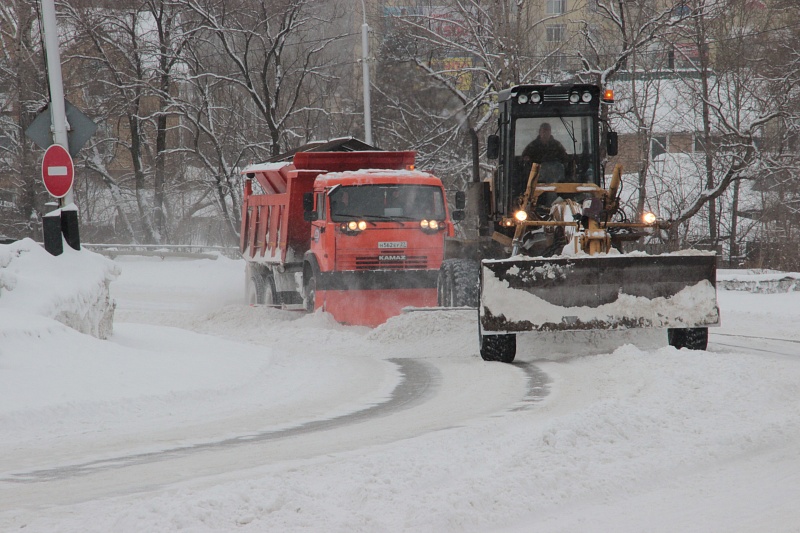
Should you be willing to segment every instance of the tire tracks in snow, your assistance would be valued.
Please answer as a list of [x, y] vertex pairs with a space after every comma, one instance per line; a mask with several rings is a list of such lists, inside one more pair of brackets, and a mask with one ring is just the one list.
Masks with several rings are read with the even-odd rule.
[[390, 415], [422, 403], [434, 395], [439, 372], [434, 366], [415, 359], [387, 359], [392, 363], [398, 366], [400, 377], [399, 383], [390, 396], [384, 401], [354, 412], [336, 417], [311, 421], [292, 427], [258, 432], [207, 442], [198, 443], [155, 451], [131, 454], [56, 467], [6, 474], [0, 477], [0, 482], [23, 483], [34, 483], [92, 474], [102, 471], [162, 461], [177, 457], [281, 439], [332, 429]]

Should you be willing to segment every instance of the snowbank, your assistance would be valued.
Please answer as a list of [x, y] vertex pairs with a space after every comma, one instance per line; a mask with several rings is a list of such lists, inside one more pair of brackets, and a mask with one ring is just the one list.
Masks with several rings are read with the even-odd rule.
[[717, 277], [717, 287], [721, 289], [769, 294], [800, 291], [800, 273], [790, 273], [766, 269], [750, 269], [748, 270], [719, 270]]
[[0, 322], [9, 323], [22, 317], [23, 322], [30, 320], [23, 315], [32, 314], [54, 319], [78, 331], [103, 339], [107, 338], [113, 333], [113, 318], [115, 305], [109, 294], [109, 283], [118, 277], [119, 271], [114, 262], [88, 250], [76, 251], [65, 244], [63, 253], [59, 256], [52, 256], [33, 240], [26, 239], [7, 245], [0, 245]]

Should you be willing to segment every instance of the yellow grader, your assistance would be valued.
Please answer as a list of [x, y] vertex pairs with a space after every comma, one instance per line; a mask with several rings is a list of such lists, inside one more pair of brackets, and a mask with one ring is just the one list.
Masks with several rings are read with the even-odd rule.
[[565, 85], [520, 85], [499, 93], [498, 134], [490, 136], [486, 155], [499, 161], [492, 181], [470, 184], [466, 193], [456, 194], [457, 213], [466, 206], [466, 221], [474, 221], [474, 234], [448, 241], [437, 284], [439, 306], [478, 306], [480, 351], [484, 360], [510, 362], [515, 359], [517, 333], [531, 331], [572, 331], [602, 329], [665, 328], [669, 343], [677, 348], [706, 349], [709, 327], [720, 323], [716, 295], [716, 255], [691, 249], [658, 255], [626, 251], [626, 246], [670, 225], [648, 212], [639, 220], [629, 220], [620, 206], [621, 167], [615, 167], [607, 187], [603, 185], [607, 156], [617, 154], [617, 137], [601, 117], [601, 106], [613, 103], [613, 94], [593, 84]]

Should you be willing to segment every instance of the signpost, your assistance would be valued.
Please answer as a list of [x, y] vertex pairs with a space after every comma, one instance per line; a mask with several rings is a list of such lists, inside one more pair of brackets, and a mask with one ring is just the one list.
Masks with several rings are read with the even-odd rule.
[[42, 10], [41, 20], [46, 53], [48, 77], [51, 99], [49, 106], [52, 133], [54, 142], [46, 151], [42, 165], [42, 176], [48, 191], [59, 200], [59, 209], [46, 214], [43, 218], [43, 232], [45, 249], [53, 255], [60, 255], [63, 251], [63, 239], [75, 250], [80, 250], [78, 215], [72, 190], [74, 167], [69, 151], [68, 125], [66, 115], [61, 68], [57, 26], [54, 0], [41, 0]]

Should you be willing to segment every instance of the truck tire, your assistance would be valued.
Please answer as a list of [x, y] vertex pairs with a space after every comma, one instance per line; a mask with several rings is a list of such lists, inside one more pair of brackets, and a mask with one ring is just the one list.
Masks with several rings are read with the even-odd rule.
[[706, 350], [708, 343], [708, 328], [668, 328], [668, 343], [677, 349], [686, 348], [690, 350]]
[[316, 291], [316, 278], [313, 274], [308, 277], [305, 286], [305, 293], [304, 302], [305, 308], [308, 313], [312, 313], [315, 311]]
[[506, 363], [511, 363], [514, 361], [516, 352], [516, 334], [500, 334], [498, 335], [480, 335], [480, 349], [481, 357], [486, 361], [496, 361]]
[[477, 308], [479, 300], [479, 262], [467, 259], [449, 259], [442, 262], [437, 282], [438, 305], [442, 307], [472, 307]]
[[249, 305], [261, 305], [264, 301], [264, 280], [262, 275], [257, 270], [248, 268], [249, 274], [246, 283], [246, 303]]
[[249, 276], [247, 280], [246, 293], [247, 305], [277, 305], [278, 303], [275, 290], [274, 281], [270, 272], [263, 272], [260, 269], [248, 267]]
[[437, 279], [437, 305], [440, 307], [452, 307], [452, 286], [453, 282], [452, 277], [452, 260], [446, 260], [442, 262]]

